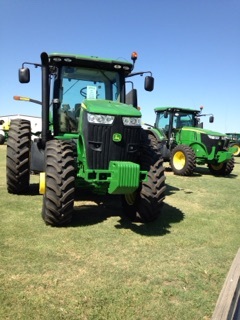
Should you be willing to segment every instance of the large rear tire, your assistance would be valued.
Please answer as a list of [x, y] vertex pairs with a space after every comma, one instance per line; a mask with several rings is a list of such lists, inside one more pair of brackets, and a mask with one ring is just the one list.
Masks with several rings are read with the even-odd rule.
[[45, 193], [43, 197], [42, 217], [47, 225], [56, 226], [65, 226], [71, 221], [72, 217], [74, 201], [75, 185], [74, 180], [75, 182], [74, 155], [72, 145], [66, 141], [58, 140], [52, 140], [47, 142], [45, 152]]
[[30, 183], [30, 159], [31, 137], [31, 126], [30, 121], [22, 119], [12, 119], [11, 122], [8, 135], [7, 144], [6, 170], [7, 180], [7, 189], [9, 193], [16, 194], [23, 194], [28, 192]]
[[182, 145], [178, 145], [171, 151], [170, 163], [172, 170], [173, 171], [175, 175], [188, 176], [192, 175], [196, 167], [196, 159], [195, 154], [192, 148], [188, 146]]
[[142, 149], [140, 161], [141, 170], [145, 170], [148, 171], [148, 178], [146, 182], [142, 182], [139, 188], [133, 193], [124, 195], [122, 198], [122, 204], [126, 215], [133, 221], [149, 222], [154, 220], [158, 218], [161, 213], [164, 197], [165, 199], [164, 193], [166, 188], [165, 185], [165, 178], [164, 172], [163, 161], [161, 157], [159, 160], [159, 152], [157, 152], [151, 147], [151, 143], [148, 136], [143, 133]]
[[224, 163], [221, 163], [216, 165], [209, 163], [208, 166], [210, 173], [216, 176], [226, 176], [230, 174], [233, 171], [234, 167], [234, 158], [232, 157], [231, 159]]

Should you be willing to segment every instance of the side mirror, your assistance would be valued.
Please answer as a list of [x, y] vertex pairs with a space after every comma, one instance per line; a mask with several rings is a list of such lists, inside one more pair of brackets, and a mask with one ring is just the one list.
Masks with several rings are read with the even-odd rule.
[[214, 116], [210, 116], [209, 118], [209, 122], [212, 123], [214, 122]]
[[166, 111], [164, 111], [164, 117], [165, 119], [168, 118], [168, 112]]
[[30, 72], [29, 68], [20, 68], [19, 71], [19, 82], [22, 83], [29, 83], [30, 81]]
[[152, 91], [154, 88], [154, 78], [151, 76], [146, 76], [145, 79], [144, 87], [146, 91]]

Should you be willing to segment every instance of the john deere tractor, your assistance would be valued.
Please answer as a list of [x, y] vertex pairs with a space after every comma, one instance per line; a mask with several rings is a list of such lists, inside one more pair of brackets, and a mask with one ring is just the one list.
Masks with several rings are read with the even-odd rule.
[[[125, 213], [132, 219], [144, 222], [152, 221], [159, 216], [164, 199], [165, 181], [163, 159], [158, 157], [157, 152], [153, 149], [146, 133], [141, 126], [141, 114], [137, 106], [137, 91], [134, 87], [131, 77], [147, 73], [144, 84], [147, 91], [153, 91], [154, 80], [150, 71], [132, 73], [138, 54], [132, 53], [132, 62], [104, 59], [99, 57], [57, 53], [48, 54], [44, 52], [41, 55], [41, 64], [25, 62], [19, 70], [19, 79], [21, 83], [28, 83], [30, 79], [30, 70], [26, 65], [33, 65], [41, 68], [42, 80], [42, 100], [38, 101], [18, 96], [18, 100], [29, 101], [41, 104], [42, 108], [42, 130], [38, 138], [31, 141], [31, 132], [29, 120], [17, 119], [11, 121], [7, 146], [7, 187], [9, 193], [18, 194], [27, 193], [30, 185], [30, 172], [40, 172], [39, 191], [43, 194], [42, 217], [46, 224], [54, 226], [62, 226], [68, 224], [72, 219], [75, 197], [84, 190], [94, 194], [103, 195], [120, 195]], [[130, 91], [126, 93], [129, 86]]]
[[234, 167], [234, 161], [233, 156], [234, 148], [229, 147], [229, 140], [226, 135], [213, 131], [203, 129], [203, 123], [199, 121], [202, 116], [209, 116], [209, 122], [214, 122], [214, 117], [210, 114], [202, 114], [202, 108], [199, 110], [174, 107], [160, 107], [155, 109], [156, 119], [154, 126], [149, 125], [147, 130], [149, 138], [152, 142], [152, 146], [161, 153], [164, 160], [169, 162], [173, 172], [177, 175], [187, 176], [192, 175], [197, 165], [202, 165], [206, 164], [213, 175], [221, 175], [225, 176], [230, 174]]

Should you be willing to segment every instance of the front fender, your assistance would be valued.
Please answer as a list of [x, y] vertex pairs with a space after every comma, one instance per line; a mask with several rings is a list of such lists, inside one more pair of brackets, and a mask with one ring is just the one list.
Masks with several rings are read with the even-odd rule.
[[228, 161], [232, 158], [233, 154], [232, 152], [226, 151], [220, 151], [217, 153], [217, 157], [218, 163], [223, 163]]
[[159, 129], [153, 128], [149, 128], [144, 130], [147, 131], [148, 134], [152, 134], [157, 140], [158, 142], [160, 141], [167, 140], [167, 139], [166, 135], [162, 132], [164, 131], [160, 131]]
[[236, 146], [231, 146], [228, 148], [228, 152], [232, 153], [233, 154], [237, 152], [238, 151], [238, 147]]
[[[212, 147], [211, 153], [209, 154], [204, 146], [200, 144], [192, 144], [191, 146], [195, 153], [197, 162], [200, 163], [207, 162], [222, 163], [226, 162], [232, 158], [233, 153], [230, 151], [220, 151], [216, 152], [216, 147]], [[233, 150], [236, 148], [232, 148]]]

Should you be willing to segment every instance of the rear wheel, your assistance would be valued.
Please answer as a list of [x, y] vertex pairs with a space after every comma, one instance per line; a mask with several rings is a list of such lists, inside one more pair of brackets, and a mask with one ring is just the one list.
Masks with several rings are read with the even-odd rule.
[[74, 194], [75, 190], [74, 185], [75, 176], [74, 161], [74, 156], [72, 146], [70, 143], [60, 140], [52, 140], [47, 142], [45, 153], [45, 192], [43, 199], [42, 217], [46, 224], [54, 226], [63, 226], [67, 224], [71, 221], [73, 211], [74, 199]]
[[165, 177], [164, 173], [163, 160], [160, 158], [159, 160], [159, 153], [154, 151], [151, 146], [151, 144], [148, 137], [144, 134], [142, 143], [141, 164], [141, 170], [145, 170], [148, 171], [147, 178], [148, 178], [146, 182], [142, 182], [141, 186], [133, 193], [122, 196], [122, 202], [125, 213], [130, 219], [134, 221], [149, 222], [157, 219], [160, 214], [163, 203], [164, 198], [165, 186]]
[[178, 145], [173, 149], [171, 153], [170, 164], [174, 174], [184, 176], [188, 176], [192, 175], [196, 167], [196, 159], [195, 154], [192, 148], [188, 146], [182, 145]]
[[232, 157], [231, 159], [224, 163], [216, 164], [216, 165], [209, 163], [208, 166], [210, 173], [216, 176], [226, 176], [230, 174], [234, 168], [234, 158]]
[[22, 119], [12, 119], [8, 135], [7, 144], [6, 172], [7, 174], [7, 188], [9, 193], [16, 194], [22, 194], [27, 192], [29, 188], [30, 182], [30, 159], [31, 137], [31, 128], [30, 121]]

